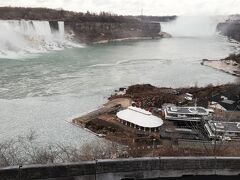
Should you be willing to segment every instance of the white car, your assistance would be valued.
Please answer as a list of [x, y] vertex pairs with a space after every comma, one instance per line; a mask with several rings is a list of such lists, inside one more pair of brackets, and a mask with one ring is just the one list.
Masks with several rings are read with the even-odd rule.
[[226, 136], [223, 136], [222, 140], [225, 141], [231, 141], [231, 138]]
[[185, 99], [189, 101], [192, 101], [194, 99], [192, 97], [188, 96], [186, 96]]

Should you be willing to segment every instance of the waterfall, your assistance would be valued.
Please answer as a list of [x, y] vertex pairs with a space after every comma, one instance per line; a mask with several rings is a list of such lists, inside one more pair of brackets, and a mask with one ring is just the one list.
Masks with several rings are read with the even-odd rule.
[[43, 21], [11, 20], [0, 20], [0, 58], [18, 58], [22, 55], [27, 55], [37, 53], [45, 52], [51, 50], [59, 50], [73, 45], [73, 43], [69, 40], [65, 38], [64, 26], [64, 22], [60, 21], [56, 22]]
[[219, 20], [215, 17], [203, 16], [180, 16], [174, 21], [173, 21], [165, 23], [161, 23], [162, 27], [162, 30], [169, 33], [174, 37], [207, 37], [214, 36], [216, 32], [216, 28], [218, 21]]
[[59, 30], [59, 34], [61, 38], [64, 38], [65, 31], [64, 30], [64, 22], [60, 21], [58, 23]]

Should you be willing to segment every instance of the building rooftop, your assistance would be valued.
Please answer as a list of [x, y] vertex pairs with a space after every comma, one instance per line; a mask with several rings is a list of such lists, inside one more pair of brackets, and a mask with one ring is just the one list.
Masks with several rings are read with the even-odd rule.
[[159, 127], [163, 124], [163, 120], [160, 118], [153, 115], [152, 114], [152, 113], [147, 111], [140, 108], [130, 106], [130, 107], [117, 113], [117, 117], [121, 119], [139, 126], [149, 128], [154, 128]]
[[228, 122], [214, 121], [210, 121], [208, 122], [213, 132], [225, 132], [240, 133], [240, 123], [238, 122]]
[[222, 93], [220, 93], [211, 97], [209, 100], [213, 102], [215, 102], [219, 104], [225, 109], [229, 111], [240, 111], [240, 99], [239, 95], [236, 95], [226, 92]]
[[168, 113], [177, 114], [194, 114], [192, 115], [196, 114], [203, 115], [208, 115], [208, 111], [205, 108], [201, 107], [177, 107], [171, 106], [173, 107], [167, 107], [167, 111]]

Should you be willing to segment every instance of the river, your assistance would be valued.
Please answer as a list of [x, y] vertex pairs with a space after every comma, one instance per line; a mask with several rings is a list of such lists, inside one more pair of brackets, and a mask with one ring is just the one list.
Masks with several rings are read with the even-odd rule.
[[120, 87], [140, 83], [147, 83], [158, 86], [174, 87], [195, 86], [204, 86], [210, 84], [214, 85], [235, 82], [237, 78], [228, 74], [200, 65], [202, 58], [217, 59], [225, 57], [231, 53], [239, 51], [239, 44], [224, 37], [215, 34], [210, 36], [184, 36], [178, 35], [165, 39], [141, 40], [114, 42], [106, 44], [84, 45], [77, 47], [67, 48], [63, 48], [59, 50], [52, 50], [30, 56], [8, 58], [0, 57], [0, 141], [5, 140], [29, 133], [29, 131], [36, 131], [40, 142], [47, 143], [72, 143], [76, 144], [104, 142], [105, 141], [82, 129], [74, 126], [67, 121], [100, 106], [107, 101], [108, 96]]

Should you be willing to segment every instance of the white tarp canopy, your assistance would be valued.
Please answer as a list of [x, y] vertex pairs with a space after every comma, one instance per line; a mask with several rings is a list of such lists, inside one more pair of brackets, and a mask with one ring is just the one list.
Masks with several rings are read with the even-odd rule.
[[142, 127], [151, 128], [155, 128], [159, 127], [163, 124], [163, 120], [162, 119], [155, 116], [151, 113], [142, 109], [135, 107], [130, 106], [128, 109], [123, 110], [117, 113], [117, 116], [118, 118], [131, 123]]

